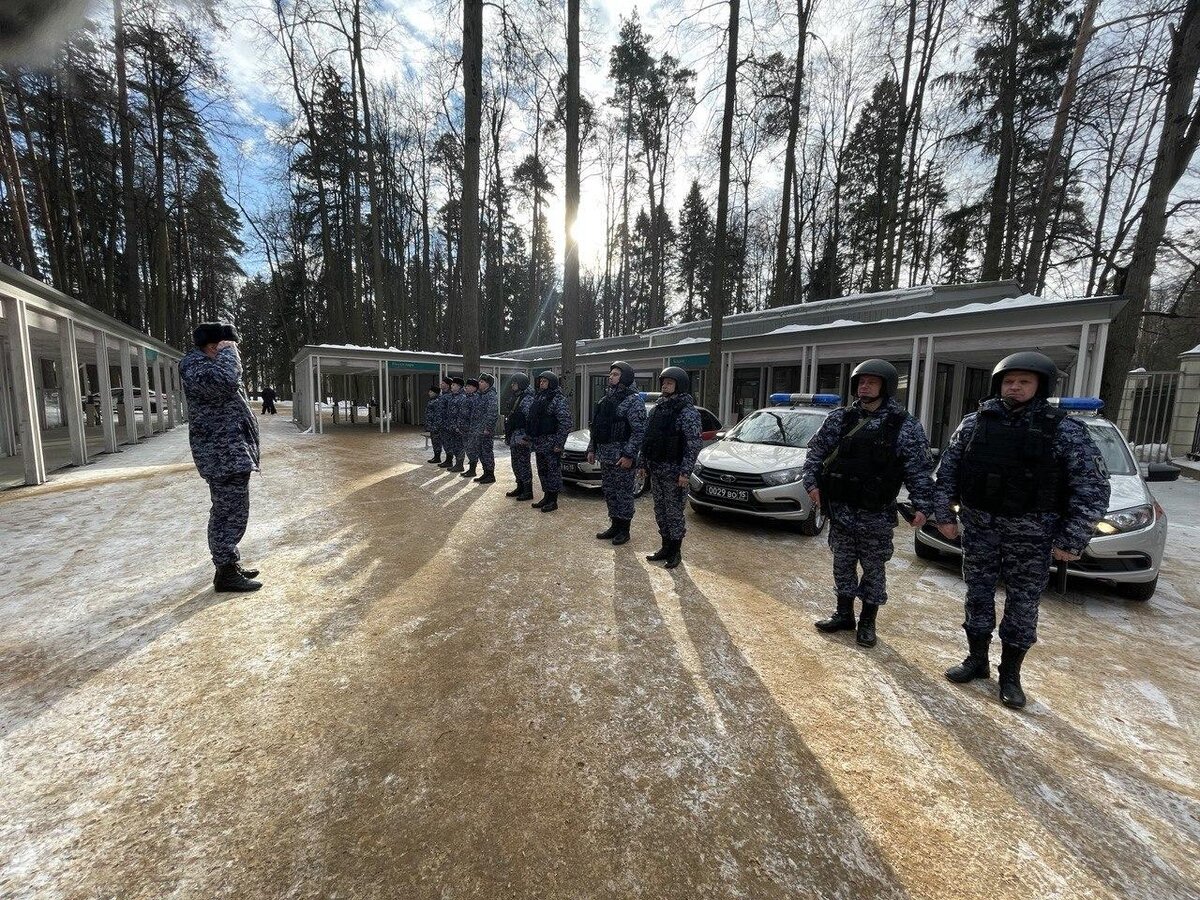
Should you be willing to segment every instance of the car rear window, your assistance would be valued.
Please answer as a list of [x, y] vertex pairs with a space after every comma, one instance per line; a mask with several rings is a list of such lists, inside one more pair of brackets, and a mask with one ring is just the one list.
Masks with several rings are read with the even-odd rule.
[[1099, 450], [1105, 465], [1110, 475], [1137, 475], [1138, 470], [1122, 434], [1115, 426], [1100, 420], [1092, 420], [1086, 422], [1089, 433]]
[[805, 449], [824, 421], [828, 412], [776, 409], [756, 411], [741, 422], [728, 434], [730, 439], [748, 443], [773, 444]]

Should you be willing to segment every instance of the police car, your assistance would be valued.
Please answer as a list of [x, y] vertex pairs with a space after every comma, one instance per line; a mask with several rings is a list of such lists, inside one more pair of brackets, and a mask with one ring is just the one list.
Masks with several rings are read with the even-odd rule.
[[[565, 444], [562, 459], [562, 475], [564, 482], [583, 487], [601, 488], [601, 467], [599, 461], [592, 463], [587, 462], [587, 451], [590, 440], [590, 428], [583, 428], [570, 433]], [[701, 419], [702, 440], [705, 445], [713, 443], [722, 425], [715, 415], [705, 408], [696, 407]], [[657, 392], [639, 392], [646, 405], [646, 412], [648, 417], [654, 404], [662, 395]], [[640, 496], [649, 489], [649, 481], [635, 473], [635, 495]]]
[[701, 451], [689, 480], [689, 504], [700, 514], [733, 512], [797, 523], [803, 534], [817, 535], [824, 529], [826, 518], [822, 510], [814, 507], [802, 483], [802, 469], [807, 453], [808, 442], [818, 431], [829, 412], [841, 405], [841, 397], [835, 394], [771, 394], [771, 406], [753, 412], [723, 435], [723, 439]]
[[[1116, 425], [1101, 416], [1103, 401], [1097, 398], [1051, 398], [1050, 402], [1085, 423], [1109, 473], [1111, 493], [1108, 512], [1095, 528], [1095, 532], [1080, 560], [1068, 564], [1068, 574], [1078, 578], [1113, 583], [1124, 597], [1138, 601], [1148, 601], [1155, 592], [1167, 534], [1167, 517], [1145, 482], [1174, 480], [1180, 471], [1174, 467], [1161, 464], [1151, 465], [1143, 478], [1128, 442]], [[919, 558], [933, 561], [961, 557], [960, 541], [945, 539], [931, 521], [915, 533], [914, 551]]]

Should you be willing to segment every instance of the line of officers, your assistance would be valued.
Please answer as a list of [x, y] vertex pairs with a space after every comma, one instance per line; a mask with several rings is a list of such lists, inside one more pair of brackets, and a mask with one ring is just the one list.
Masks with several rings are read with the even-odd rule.
[[[850, 404], [832, 411], [809, 443], [801, 479], [811, 499], [828, 517], [836, 607], [830, 616], [814, 624], [823, 632], [855, 631], [858, 645], [875, 646], [878, 611], [887, 602], [886, 563], [892, 558], [899, 492], [906, 487], [912, 527], [921, 528], [931, 519], [945, 539], [961, 541], [966, 590], [964, 623], [969, 655], [944, 675], [955, 684], [991, 678], [989, 651], [996, 624], [995, 591], [1001, 578], [1007, 587], [1000, 636], [999, 699], [1012, 709], [1027, 704], [1020, 677], [1026, 652], [1036, 642], [1039, 604], [1053, 563], [1078, 560], [1109, 504], [1109, 481], [1101, 456], [1084, 425], [1047, 402], [1058, 375], [1056, 363], [1039, 352], [1020, 352], [1004, 358], [992, 372], [990, 396], [960, 422], [935, 469], [928, 439], [920, 422], [896, 399], [899, 379], [895, 367], [880, 358], [859, 363], [850, 376]], [[610, 525], [595, 536], [619, 546], [629, 541], [638, 476], [650, 478], [661, 548], [646, 559], [678, 567], [686, 530], [684, 509], [689, 477], [702, 445], [700, 420], [686, 370], [669, 366], [659, 376], [661, 395], [648, 416], [629, 363], [613, 362], [605, 395], [592, 412], [588, 462], [599, 462]], [[518, 500], [533, 500], [531, 456], [535, 458], [544, 497], [532, 506], [546, 512], [555, 511], [561, 486], [561, 455], [572, 424], [570, 406], [554, 372], [537, 375], [536, 391], [523, 374], [513, 379], [505, 436], [518, 486], [506, 495]], [[435, 450], [432, 462], [461, 472], [464, 446], [474, 475], [476, 459], [485, 460], [481, 482], [494, 482], [491, 448], [496, 406], [491, 378], [482, 375], [478, 392], [460, 379], [444, 379], [441, 393], [432, 389], [427, 414]]]

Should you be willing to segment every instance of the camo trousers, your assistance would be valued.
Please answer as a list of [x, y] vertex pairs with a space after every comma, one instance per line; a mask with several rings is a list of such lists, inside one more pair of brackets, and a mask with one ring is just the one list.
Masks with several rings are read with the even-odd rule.
[[887, 602], [886, 581], [886, 564], [893, 556], [893, 530], [890, 523], [882, 527], [864, 522], [848, 528], [831, 520], [829, 526], [829, 544], [833, 554], [833, 574], [837, 595], [843, 597], [860, 597], [864, 603], [881, 605]]
[[246, 472], [208, 481], [210, 490], [211, 506], [207, 532], [209, 548], [214, 565], [221, 566], [240, 561], [238, 544], [244, 535], [247, 527], [249, 514], [249, 485], [250, 473]]
[[1034, 514], [1014, 517], [1002, 517], [963, 508], [960, 514], [961, 540], [963, 551], [963, 576], [967, 586], [964, 629], [968, 634], [991, 634], [996, 624], [995, 595], [999, 578], [1003, 578], [1006, 591], [1003, 617], [998, 630], [1002, 643], [1027, 648], [1035, 644], [1040, 598], [1049, 580], [1052, 544], [1057, 517]]

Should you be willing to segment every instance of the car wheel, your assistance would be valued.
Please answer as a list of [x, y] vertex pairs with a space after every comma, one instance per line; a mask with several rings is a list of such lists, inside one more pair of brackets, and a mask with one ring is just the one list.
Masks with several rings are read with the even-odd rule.
[[935, 548], [923, 542], [914, 536], [914, 553], [919, 559], [932, 562], [940, 562], [944, 560], [944, 554]]
[[818, 506], [813, 511], [807, 519], [803, 520], [800, 524], [799, 529], [802, 534], [808, 536], [818, 536], [824, 530], [827, 518], [822, 508]]
[[1145, 602], [1151, 599], [1156, 592], [1158, 577], [1156, 576], [1152, 581], [1141, 583], [1132, 583], [1120, 584], [1118, 587], [1118, 592], [1123, 598], [1138, 602]]
[[651, 480], [648, 474], [644, 476], [639, 472], [635, 472], [634, 479], [634, 497], [641, 497], [649, 491], [651, 484]]

